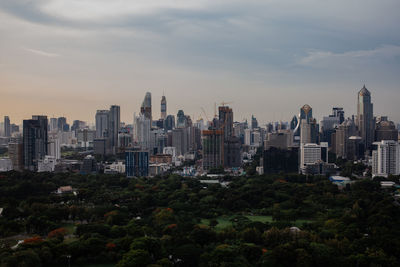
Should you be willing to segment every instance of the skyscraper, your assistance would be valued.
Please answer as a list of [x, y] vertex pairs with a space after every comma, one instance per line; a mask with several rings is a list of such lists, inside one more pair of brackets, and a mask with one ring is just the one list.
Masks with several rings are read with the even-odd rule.
[[141, 114], [142, 114], [151, 121], [152, 121], [152, 110], [151, 97], [151, 93], [149, 92], [147, 92], [143, 101], [141, 108]]
[[4, 119], [4, 136], [6, 137], [10, 137], [11, 135], [11, 129], [10, 120], [8, 116], [5, 116]]
[[223, 135], [223, 131], [219, 130], [203, 130], [202, 133], [202, 137], [203, 159], [203, 169], [206, 170], [222, 167], [224, 166], [224, 154], [223, 152], [224, 148]]
[[106, 138], [108, 137], [109, 121], [109, 110], [97, 110], [95, 118], [96, 128], [96, 138]]
[[150, 149], [150, 132], [151, 128], [150, 119], [147, 118], [144, 114], [140, 114], [140, 115], [135, 117], [134, 125], [135, 123], [134, 132], [134, 136], [135, 142], [139, 145], [141, 149], [148, 150]]
[[224, 138], [227, 139], [232, 136], [233, 136], [233, 114], [232, 109], [227, 106], [220, 106], [218, 110], [219, 110], [219, 115], [220, 127], [224, 132]]
[[319, 124], [317, 124], [316, 120], [312, 116], [312, 109], [309, 105], [305, 104], [300, 110], [300, 143], [304, 144], [309, 143], [318, 143], [319, 139]]
[[118, 135], [120, 127], [120, 106], [116, 105], [112, 105], [110, 108], [109, 117], [109, 133], [110, 147], [112, 154], [116, 154], [118, 149]]
[[183, 128], [187, 126], [186, 119], [186, 117], [183, 111], [184, 110], [179, 110], [177, 114], [177, 120], [176, 127], [179, 128]]
[[23, 120], [23, 140], [24, 162], [24, 167], [29, 170], [37, 170], [37, 161], [44, 158], [48, 153], [48, 146], [47, 148], [48, 136], [47, 129], [48, 125], [47, 116], [32, 116], [32, 120]]
[[375, 120], [373, 116], [373, 105], [371, 102], [371, 94], [364, 85], [364, 86], [358, 93], [357, 116], [357, 123], [358, 130], [363, 141], [366, 149], [370, 149], [372, 144], [374, 140]]
[[398, 141], [388, 140], [383, 141], [374, 143], [374, 145], [377, 145], [377, 149], [372, 152], [372, 157], [373, 161], [372, 168], [372, 176], [379, 176], [388, 177], [389, 174], [396, 175], [400, 175], [400, 146]]
[[161, 119], [165, 119], [167, 115], [167, 103], [166, 98], [163, 94], [161, 101]]
[[142, 150], [139, 148], [131, 148], [133, 149], [129, 149], [125, 152], [126, 162], [126, 176], [129, 177], [144, 177], [148, 176], [149, 172], [149, 152], [146, 150]]
[[251, 122], [251, 128], [253, 129], [258, 128], [258, 122], [256, 118], [252, 115]]

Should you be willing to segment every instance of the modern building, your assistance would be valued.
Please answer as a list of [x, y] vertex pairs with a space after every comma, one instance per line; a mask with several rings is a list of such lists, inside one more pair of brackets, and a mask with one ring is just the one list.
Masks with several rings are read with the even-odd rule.
[[288, 148], [293, 146], [293, 131], [291, 130], [280, 130], [282, 131], [268, 133], [264, 142], [264, 149], [267, 150], [273, 147], [281, 149], [288, 149]]
[[258, 122], [256, 118], [252, 115], [251, 120], [251, 128], [253, 129], [258, 128]]
[[55, 135], [50, 135], [48, 138], [48, 155], [54, 157], [55, 160], [57, 160], [61, 159], [61, 151], [60, 140], [59, 138], [54, 136]]
[[145, 150], [149, 150], [151, 145], [150, 139], [151, 123], [150, 119], [144, 114], [141, 113], [140, 115], [136, 116], [135, 120], [134, 135], [134, 139], [137, 144], [143, 149]]
[[321, 144], [309, 143], [305, 144], [301, 143], [300, 146], [300, 162], [299, 171], [303, 173], [304, 173], [304, 171], [307, 167], [307, 165], [313, 165], [317, 163], [317, 164], [321, 162], [328, 163], [328, 143], [324, 142], [321, 142]]
[[165, 120], [167, 115], [167, 103], [166, 98], [163, 94], [161, 101], [161, 119]]
[[78, 147], [86, 149], [93, 148], [93, 143], [96, 135], [96, 131], [91, 130], [87, 129], [80, 129], [82, 130], [77, 130], [76, 136], [77, 138], [77, 143]]
[[335, 139], [335, 149], [334, 149], [337, 158], [341, 158], [346, 159], [348, 158], [349, 146], [349, 138], [356, 135], [357, 131], [356, 132], [356, 127], [354, 123], [351, 119], [346, 119], [336, 130]]
[[118, 150], [118, 135], [120, 128], [121, 123], [120, 120], [120, 106], [116, 105], [112, 105], [110, 108], [109, 117], [109, 128], [108, 126], [109, 131], [110, 149], [112, 154], [116, 154]]
[[38, 160], [38, 172], [54, 172], [57, 161], [53, 156], [50, 156], [46, 155], [43, 159]]
[[143, 101], [142, 104], [140, 113], [144, 115], [145, 117], [146, 118], [150, 120], [151, 123], [152, 119], [152, 108], [151, 97], [151, 93], [149, 92], [147, 92]]
[[209, 170], [215, 168], [219, 168], [224, 166], [224, 137], [223, 139], [224, 134], [222, 130], [203, 130], [202, 133], [202, 137], [203, 159], [203, 170]]
[[109, 134], [108, 135], [109, 127], [109, 117], [110, 111], [108, 110], [97, 110], [95, 117], [96, 131], [96, 138], [108, 138]]
[[179, 110], [177, 114], [177, 119], [176, 128], [185, 128], [187, 125], [186, 117], [183, 111], [184, 110]]
[[379, 142], [385, 140], [389, 140], [398, 141], [398, 131], [395, 126], [394, 122], [388, 120], [387, 117], [380, 117], [377, 122], [376, 124], [375, 135], [375, 141]]
[[189, 139], [188, 128], [177, 128], [172, 130], [172, 146], [176, 148], [177, 157], [178, 156], [185, 155], [189, 150]]
[[225, 139], [224, 140], [224, 151], [223, 149], [224, 157], [224, 167], [229, 168], [236, 168], [240, 167], [242, 163], [241, 160], [241, 143], [239, 138], [234, 136], [231, 136]]
[[376, 149], [372, 151], [372, 177], [379, 176], [387, 177], [390, 175], [400, 175], [400, 145], [398, 141], [388, 140], [382, 140], [384, 141], [374, 143], [374, 146], [376, 146]]
[[224, 138], [227, 139], [228, 137], [232, 137], [234, 135], [233, 130], [233, 113], [232, 109], [227, 106], [221, 106], [218, 108], [219, 112], [220, 129], [224, 131]]
[[32, 116], [32, 119], [23, 121], [23, 140], [24, 162], [24, 168], [32, 171], [37, 170], [37, 161], [44, 158], [48, 153], [48, 149], [47, 145], [48, 141], [48, 131], [47, 133], [48, 125], [47, 116]]
[[371, 94], [365, 86], [358, 92], [357, 115], [357, 119], [356, 124], [358, 128], [359, 133], [364, 143], [365, 149], [367, 150], [371, 149], [372, 144], [374, 140], [375, 120], [373, 114], [373, 105], [371, 102]]
[[58, 119], [56, 118], [50, 118], [49, 129], [50, 132], [58, 132]]
[[173, 115], [169, 115], [165, 118], [164, 123], [164, 127], [165, 131], [169, 131], [174, 129], [175, 127], [175, 116]]
[[4, 119], [4, 136], [7, 137], [11, 137], [11, 127], [10, 120], [8, 116], [5, 116]]
[[91, 155], [87, 155], [83, 160], [80, 171], [81, 174], [92, 174], [97, 173], [97, 163], [95, 158]]
[[69, 124], [67, 123], [67, 119], [64, 117], [59, 117], [57, 120], [58, 131], [68, 132], [69, 130]]
[[292, 172], [294, 173], [298, 172], [299, 164], [299, 147], [290, 147], [287, 149], [282, 149], [274, 147], [269, 148], [264, 150], [263, 155], [261, 162], [263, 163], [263, 173], [276, 173], [283, 172], [288, 173]]
[[126, 176], [129, 177], [145, 177], [149, 176], [149, 152], [146, 150], [142, 150], [139, 148], [134, 148], [126, 150], [125, 154], [126, 158]]

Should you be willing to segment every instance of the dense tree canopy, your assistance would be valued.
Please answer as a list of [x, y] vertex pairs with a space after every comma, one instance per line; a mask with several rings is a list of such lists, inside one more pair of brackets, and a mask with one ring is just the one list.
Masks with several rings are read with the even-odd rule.
[[[392, 196], [393, 190], [382, 190], [377, 181], [360, 180], [341, 190], [325, 177], [288, 174], [232, 178], [224, 177], [230, 184], [226, 187], [216, 184], [201, 184], [197, 178], [185, 178], [173, 175], [148, 179], [130, 179], [117, 175], [92, 175], [9, 172], [0, 176], [0, 208], [4, 208], [0, 223], [0, 266], [66, 266], [68, 259], [74, 267], [97, 263], [107, 263], [123, 266], [338, 266], [400, 266], [400, 207]], [[77, 194], [54, 194], [58, 187], [68, 185], [76, 190]], [[24, 241], [15, 247], [17, 240]]]

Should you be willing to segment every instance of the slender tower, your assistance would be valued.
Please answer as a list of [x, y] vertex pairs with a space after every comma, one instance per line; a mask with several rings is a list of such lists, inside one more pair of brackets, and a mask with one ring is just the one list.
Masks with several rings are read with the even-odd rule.
[[167, 114], [167, 103], [166, 98], [163, 94], [161, 101], [161, 119], [165, 119]]
[[374, 140], [375, 120], [373, 116], [373, 105], [371, 102], [371, 94], [364, 85], [364, 86], [358, 93], [357, 116], [357, 124], [358, 130], [364, 144], [365, 150], [370, 149], [372, 144]]

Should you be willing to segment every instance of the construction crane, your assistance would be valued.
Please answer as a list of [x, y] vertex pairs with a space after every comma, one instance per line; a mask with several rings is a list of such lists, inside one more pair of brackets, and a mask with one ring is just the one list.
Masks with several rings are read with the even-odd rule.
[[207, 115], [207, 114], [204, 108], [202, 106], [201, 109], [207, 120], [208, 121], [210, 121], [208, 116]]

